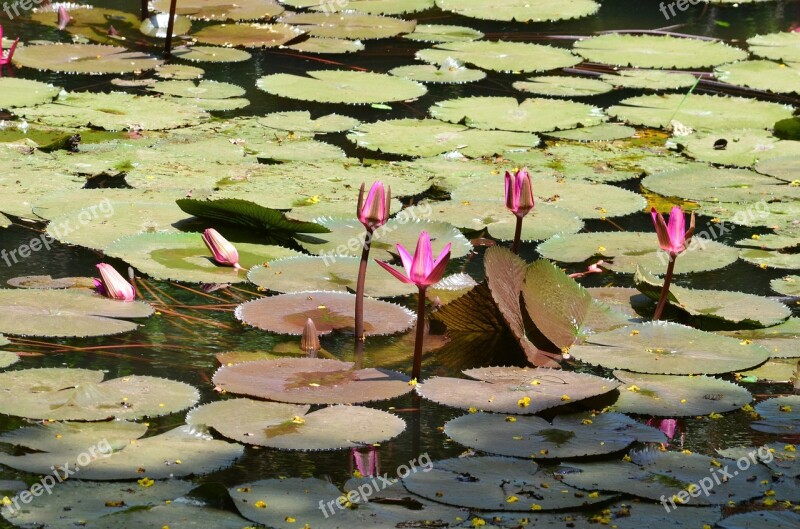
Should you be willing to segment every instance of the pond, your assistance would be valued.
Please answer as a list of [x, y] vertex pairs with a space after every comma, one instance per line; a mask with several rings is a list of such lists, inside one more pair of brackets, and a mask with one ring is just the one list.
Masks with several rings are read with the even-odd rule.
[[[99, 0], [84, 5], [11, 3], [0, 15], [4, 50], [19, 36], [21, 42], [0, 81], [0, 383], [0, 526], [5, 527], [574, 527], [800, 527], [800, 472], [794, 445], [800, 438], [800, 275], [800, 117], [800, 2], [710, 2], [406, 0], [245, 0], [179, 0], [173, 58], [162, 62], [163, 39], [139, 32], [140, 2]], [[446, 270], [425, 269], [422, 375], [413, 379], [419, 289], [406, 282], [396, 244], [413, 251], [423, 230], [430, 235], [433, 257], [450, 244]], [[134, 279], [137, 301], [105, 300], [95, 289], [98, 262]], [[372, 221], [362, 348], [355, 337], [353, 312], [362, 242]], [[389, 212], [370, 198], [358, 222], [359, 185], [390, 187]], [[208, 249], [200, 234], [216, 228], [238, 251], [212, 234]], [[131, 286], [104, 276], [109, 293]], [[659, 236], [654, 207], [671, 227]], [[691, 212], [695, 236], [684, 240]], [[530, 183], [535, 205], [524, 207]], [[151, 16], [170, 3], [156, 0]], [[372, 261], [390, 261], [391, 274]], [[523, 190], [506, 190], [503, 177]]]

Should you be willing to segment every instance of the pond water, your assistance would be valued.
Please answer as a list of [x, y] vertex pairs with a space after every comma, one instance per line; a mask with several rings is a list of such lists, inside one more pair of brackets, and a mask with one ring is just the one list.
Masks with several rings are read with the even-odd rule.
[[[140, 273], [137, 278], [142, 299], [152, 303], [157, 312], [133, 331], [106, 337], [88, 338], [19, 337], [5, 330], [11, 344], [3, 348], [22, 356], [9, 370], [64, 367], [103, 370], [106, 380], [133, 375], [149, 375], [184, 382], [200, 390], [200, 405], [222, 399], [211, 380], [220, 365], [215, 355], [228, 352], [268, 352], [279, 346], [289, 350], [298, 340], [240, 324], [233, 311], [241, 303], [265, 294], [250, 282], [205, 292], [196, 284], [159, 281]], [[252, 49], [253, 58], [240, 63], [190, 63], [206, 70], [203, 78], [242, 86], [250, 105], [238, 110], [212, 113], [220, 120], [307, 109], [314, 117], [336, 112], [366, 123], [403, 118], [424, 119], [434, 103], [465, 97], [506, 96], [520, 98], [533, 95], [514, 90], [511, 85], [534, 75], [488, 71], [485, 80], [461, 84], [427, 84], [428, 93], [411, 101], [372, 105], [323, 104], [280, 97], [255, 87], [258, 79], [276, 73], [298, 74], [315, 69], [387, 71], [395, 67], [418, 63], [413, 54], [432, 45], [398, 37], [365, 42], [366, 50], [350, 54], [310, 54], [287, 49]], [[573, 20], [544, 23], [523, 23], [481, 20], [432, 9], [403, 16], [423, 24], [465, 25], [485, 33], [485, 39], [535, 43], [570, 49], [575, 39], [613, 30], [651, 30], [668, 27], [671, 32], [721, 39], [743, 49], [751, 36], [784, 32], [800, 23], [800, 3], [793, 1], [757, 2], [736, 7], [699, 4], [666, 20], [657, 3], [632, 0], [605, 0], [597, 14]], [[246, 482], [282, 477], [320, 478], [340, 487], [357, 470], [351, 450], [285, 451], [247, 446], [242, 457], [223, 469], [190, 479], [198, 485], [208, 485], [194, 494], [215, 508], [237, 512], [225, 489]], [[392, 475], [398, 467], [425, 453], [434, 461], [458, 456], [469, 448], [448, 438], [441, 429], [446, 422], [464, 415], [464, 410], [408, 395], [366, 405], [396, 414], [407, 422], [404, 432], [377, 447], [380, 471]], [[737, 410], [714, 419], [705, 413], [680, 419], [679, 433], [668, 447], [714, 456], [716, 449], [797, 441], [798, 435], [762, 433], [751, 428], [752, 416]], [[463, 369], [490, 366], [526, 366], [526, 358], [509, 332], [488, 340], [456, 340], [424, 356], [423, 377], [459, 377]], [[52, 250], [36, 252], [20, 262], [0, 263], [0, 284], [19, 276], [92, 277], [98, 262], [112, 263], [119, 271], [128, 268], [124, 260], [104, 257], [102, 250], [53, 242]], [[725, 267], [677, 276], [677, 286], [738, 291], [761, 296], [776, 296], [769, 282], [793, 273], [790, 266], [761, 268], [741, 259]], [[106, 92], [121, 89], [110, 83], [116, 77], [132, 80], [137, 74], [87, 76], [63, 74], [23, 67], [15, 70], [16, 77], [51, 83], [68, 91]], [[395, 336], [369, 338], [365, 348], [364, 367], [382, 367], [409, 373], [413, 341]], [[654, 232], [646, 207], [634, 211], [610, 218], [584, 217], [583, 232]], [[68, 34], [21, 17], [10, 21], [0, 14], [5, 36], [19, 36], [23, 40], [71, 41]], [[797, 89], [780, 94], [703, 82], [694, 89], [694, 94], [729, 94], [798, 107]], [[464, 272], [479, 282], [484, 279], [483, 255], [490, 242], [477, 230], [463, 230], [476, 246], [468, 256], [452, 259], [447, 273]], [[9, 212], [14, 223], [0, 230], [0, 248], [14, 249], [40, 236], [45, 225], [20, 218], [16, 207]], [[340, 148], [351, 158], [405, 161], [412, 157], [378, 153], [355, 146], [342, 131], [321, 136], [323, 141]], [[322, 347], [337, 359], [354, 360], [352, 334], [338, 333], [322, 339]], [[579, 279], [584, 287], [632, 287], [633, 274], [605, 272]], [[731, 230], [713, 239], [732, 248], [737, 241], [769, 233], [769, 226], [729, 226]], [[540, 414], [549, 419], [570, 411], [598, 410], [615, 403], [614, 393]], [[579, 100], [604, 109], [643, 92], [630, 89], [619, 89]], [[664, 212], [671, 201], [646, 190], [638, 177], [609, 183], [645, 197]], [[148, 420], [147, 436], [163, 433], [185, 423], [185, 410]], [[741, 383], [758, 400], [793, 393], [791, 384]], [[640, 127], [638, 145], [659, 150], [671, 135], [666, 131]], [[563, 361], [565, 369], [612, 378], [612, 369], [574, 360]], [[130, 138], [121, 132], [82, 131], [84, 144]], [[429, 189], [401, 199], [406, 206], [420, 200], [449, 198], [444, 189]], [[90, 1], [93, 6], [137, 13], [138, 1]], [[0, 479], [36, 483], [37, 475], [2, 466]], [[31, 422], [9, 415], [0, 415], [0, 433], [13, 431]], [[581, 272], [598, 258], [557, 263], [569, 273]], [[706, 209], [698, 212], [697, 233], [719, 224]], [[540, 258], [537, 242], [524, 242], [520, 254], [528, 263]], [[601, 74], [613, 70], [593, 63], [575, 67]], [[8, 128], [0, 141], [16, 141], [26, 134]], [[118, 186], [120, 178], [96, 179], [89, 186]], [[681, 321], [714, 331], [714, 324], [687, 317]], [[392, 300], [413, 310], [416, 301], [407, 295]], [[31, 118], [30, 138], [52, 137], [36, 128]], [[485, 199], [502, 200], [501, 177], [498, 173], [496, 196]], [[494, 164], [493, 171], [515, 167], [515, 162]], [[796, 298], [783, 298], [797, 317]], [[236, 242], [257, 241], [257, 236], [241, 236]], [[642, 424], [650, 414], [630, 414]], [[0, 118], [14, 120], [12, 115], [0, 109]], [[24, 450], [5, 445], [8, 452], [19, 454]], [[743, 194], [744, 202], [755, 203], [757, 198]], [[735, 381], [734, 374], [722, 374], [724, 380]], [[620, 459], [627, 450], [615, 452], [614, 460]], [[194, 520], [195, 527], [205, 527], [203, 520]], [[124, 88], [144, 95], [144, 89]], [[196, 29], [212, 23], [195, 22]], [[686, 94], [687, 87], [671, 93]], [[48, 497], [32, 500], [46, 504]], [[13, 526], [0, 519], [0, 527]], [[709, 72], [709, 67], [689, 70]], [[788, 151], [797, 160], [798, 150]], [[246, 194], [238, 198], [257, 200]], [[441, 323], [434, 330], [445, 332]]]

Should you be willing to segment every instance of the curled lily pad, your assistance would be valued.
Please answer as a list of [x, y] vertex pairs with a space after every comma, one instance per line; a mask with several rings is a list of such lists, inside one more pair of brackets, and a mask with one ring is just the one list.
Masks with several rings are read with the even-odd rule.
[[640, 89], [651, 90], [675, 90], [683, 88], [689, 88], [695, 84], [696, 78], [691, 73], [681, 73], [656, 70], [636, 69], [628, 69], [619, 71], [614, 74], [603, 74], [599, 79], [618, 88]]
[[200, 43], [225, 47], [238, 46], [249, 48], [257, 48], [276, 47], [287, 43], [302, 35], [303, 31], [296, 27], [285, 24], [265, 24], [255, 23], [249, 24], [240, 23], [236, 24], [224, 24], [208, 25], [191, 36]]
[[491, 4], [477, 0], [437, 0], [436, 3], [439, 8], [445, 11], [450, 11], [463, 16], [485, 20], [492, 20], [526, 22], [550, 22], [583, 17], [591, 15], [597, 12], [600, 5], [592, 0], [569, 0], [565, 2], [557, 0], [544, 0], [536, 2], [530, 2], [526, 0], [507, 0]]
[[332, 16], [327, 13], [292, 13], [281, 17], [279, 21], [298, 28], [312, 36], [318, 37], [354, 39], [362, 40], [386, 38], [413, 31], [417, 21], [367, 14], [349, 10]]
[[514, 88], [523, 92], [533, 93], [538, 95], [560, 97], [580, 97], [591, 96], [605, 93], [610, 91], [614, 88], [609, 84], [599, 80], [579, 77], [559, 76], [541, 76], [539, 77], [532, 77], [525, 81], [518, 81], [513, 84]]
[[617, 370], [613, 375], [623, 382], [619, 398], [613, 408], [620, 412], [669, 417], [685, 417], [733, 411], [751, 402], [753, 397], [747, 390], [735, 384], [717, 378], [705, 376], [690, 376], [656, 375], [640, 374]]
[[0, 78], [0, 90], [3, 94], [3, 98], [0, 102], [0, 108], [10, 109], [16, 107], [28, 107], [49, 102], [53, 100], [60, 92], [60, 88], [53, 86], [54, 85], [31, 80], [8, 77]]
[[93, 44], [44, 44], [33, 46], [26, 46], [19, 49], [14, 56], [14, 61], [22, 66], [39, 70], [45, 70], [68, 73], [97, 75], [115, 73], [125, 73], [153, 69], [159, 66], [164, 62], [155, 57], [145, 53], [130, 51], [123, 47]]
[[436, 24], [417, 24], [413, 32], [404, 35], [402, 37], [410, 40], [433, 43], [472, 41], [480, 39], [485, 35], [483, 33], [475, 29], [463, 26]]
[[72, 337], [102, 336], [127, 332], [137, 328], [139, 324], [126, 320], [130, 318], [144, 318], [153, 314], [153, 308], [142, 302], [122, 302], [83, 292], [59, 290], [40, 290], [0, 289], [0, 331], [7, 334], [27, 336]]
[[463, 371], [474, 380], [458, 378], [434, 377], [417, 386], [417, 391], [424, 397], [444, 405], [465, 409], [473, 408], [490, 412], [527, 415], [575, 401], [603, 394], [614, 390], [619, 384], [609, 379], [568, 371], [538, 368], [489, 367]]
[[365, 104], [390, 102], [417, 98], [425, 94], [428, 90], [420, 83], [383, 74], [368, 72], [328, 70], [306, 71], [304, 76], [289, 74], [274, 74], [262, 77], [257, 82], [257, 87], [269, 93], [293, 99], [330, 103]]
[[751, 424], [751, 428], [761, 432], [786, 435], [792, 435], [800, 431], [800, 416], [796, 410], [800, 409], [800, 396], [796, 395], [792, 395], [767, 399], [759, 403], [754, 407], [760, 418]]
[[289, 358], [278, 360], [267, 360], [248, 362], [221, 367], [213, 377], [214, 383], [229, 392], [300, 404], [352, 404], [393, 398], [408, 393], [412, 388], [408, 377], [393, 371], [372, 368], [355, 370], [353, 363], [334, 360], [310, 358]]
[[347, 116], [336, 114], [328, 114], [313, 119], [309, 111], [294, 111], [292, 112], [277, 112], [266, 115], [258, 120], [259, 124], [275, 129], [298, 132], [323, 133], [340, 132], [355, 128], [360, 123], [357, 119]]
[[61, 368], [43, 368], [0, 373], [4, 389], [0, 396], [0, 409], [6, 414], [31, 418], [62, 420], [105, 420], [111, 417], [120, 418], [130, 418], [155, 417], [179, 411], [195, 404], [200, 399], [196, 388], [184, 383], [156, 377], [131, 375], [103, 382], [103, 372], [79, 369]]
[[520, 42], [496, 41], [470, 41], [466, 42], [451, 42], [439, 44], [430, 49], [418, 51], [415, 57], [426, 62], [437, 64], [442, 64], [449, 59], [455, 59], [462, 63], [471, 64], [482, 69], [505, 72], [539, 72], [569, 67], [579, 63], [580, 59], [567, 50], [549, 46]]
[[[177, 7], [176, 13], [196, 19], [221, 21], [230, 20], [236, 21], [255, 20], [277, 16], [285, 10], [276, 0], [239, 0], [235, 3], [225, 0], [190, 0], [181, 2]], [[170, 10], [170, 0], [157, 0], [152, 4], [152, 9], [167, 14]]]
[[298, 450], [307, 451], [352, 448], [386, 441], [400, 434], [405, 428], [404, 420], [386, 412], [360, 406], [331, 406], [309, 413], [310, 406], [296, 405], [241, 399], [230, 399], [207, 404], [191, 411], [186, 419], [189, 424], [205, 425], [213, 428], [225, 436], [243, 443], [285, 450]]
[[192, 46], [190, 47], [180, 47], [173, 50], [172, 55], [178, 58], [194, 62], [212, 62], [216, 63], [239, 62], [247, 61], [251, 58], [251, 54], [247, 51], [233, 48], [206, 46]]
[[796, 32], [778, 32], [765, 35], [757, 35], [748, 39], [747, 42], [752, 53], [758, 56], [786, 62], [800, 62], [800, 35]]

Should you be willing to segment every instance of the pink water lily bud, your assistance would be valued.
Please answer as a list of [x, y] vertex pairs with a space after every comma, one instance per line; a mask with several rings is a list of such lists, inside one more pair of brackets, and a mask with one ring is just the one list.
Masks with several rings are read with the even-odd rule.
[[601, 260], [588, 266], [587, 271], [569, 274], [569, 277], [574, 279], [579, 278], [585, 277], [587, 275], [595, 273], [602, 273], [605, 271], [600, 267], [606, 264], [603, 260]]
[[535, 206], [530, 176], [526, 168], [518, 170], [513, 177], [510, 172], [506, 170], [505, 177], [505, 193], [506, 207], [518, 217], [521, 218], [527, 215]]
[[237, 270], [242, 267], [238, 264], [239, 258], [238, 252], [234, 246], [218, 232], [212, 228], [207, 228], [202, 235], [202, 239], [210, 251], [213, 255], [214, 259], [218, 264], [232, 266]]
[[66, 8], [62, 4], [58, 9], [58, 30], [64, 30], [69, 23], [73, 21], [73, 18], [69, 14]]
[[383, 225], [387, 222], [390, 212], [391, 190], [389, 187], [385, 192], [382, 182], [377, 181], [373, 183], [365, 200], [364, 198], [365, 186], [363, 182], [360, 188], [357, 209], [357, 215], [359, 220], [368, 230], [372, 230]]
[[101, 263], [96, 265], [101, 277], [93, 279], [97, 292], [111, 299], [126, 301], [131, 301], [135, 300], [136, 294], [135, 287], [130, 283], [110, 265], [105, 263]]
[[412, 257], [402, 245], [397, 244], [397, 248], [407, 275], [404, 275], [385, 262], [375, 261], [402, 282], [416, 285], [421, 289], [439, 282], [442, 278], [450, 256], [451, 243], [447, 244], [435, 260], [432, 256], [432, 249], [429, 235], [426, 231], [422, 231], [419, 236], [414, 256]]
[[651, 215], [658, 238], [659, 244], [662, 250], [669, 253], [671, 257], [675, 257], [686, 250], [693, 235], [695, 228], [695, 217], [694, 213], [691, 214], [689, 230], [685, 230], [685, 219], [683, 209], [679, 206], [674, 206], [671, 210], [668, 225], [662, 214], [657, 212], [655, 208], [651, 208]]

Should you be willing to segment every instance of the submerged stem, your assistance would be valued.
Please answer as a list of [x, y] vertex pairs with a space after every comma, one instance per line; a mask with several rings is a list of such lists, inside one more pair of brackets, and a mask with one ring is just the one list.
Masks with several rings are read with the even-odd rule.
[[419, 295], [417, 311], [416, 333], [413, 364], [412, 373], [412, 378], [419, 381], [421, 373], [421, 364], [425, 325], [426, 287], [420, 285], [419, 290]]
[[516, 225], [514, 238], [512, 246], [512, 250], [514, 254], [518, 254], [519, 250], [521, 235], [523, 217], [517, 216], [516, 219]]
[[655, 320], [659, 320], [665, 307], [668, 298], [671, 281], [677, 256], [671, 256], [667, 269], [662, 289], [656, 309], [653, 318]]

